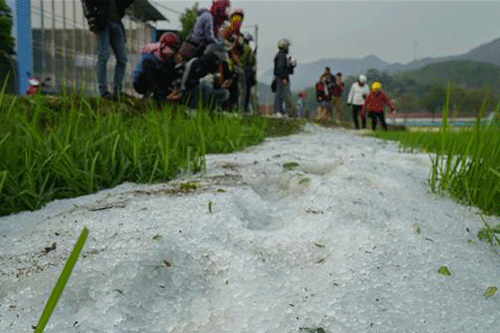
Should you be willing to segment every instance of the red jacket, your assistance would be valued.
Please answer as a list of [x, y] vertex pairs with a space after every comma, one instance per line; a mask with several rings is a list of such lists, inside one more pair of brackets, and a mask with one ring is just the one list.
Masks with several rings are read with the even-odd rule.
[[383, 90], [378, 93], [371, 91], [366, 98], [361, 111], [363, 115], [366, 110], [371, 111], [376, 113], [380, 113], [384, 112], [384, 106], [387, 105], [392, 111], [395, 109], [393, 105]]
[[316, 85], [316, 97], [318, 102], [321, 101], [330, 101], [332, 98], [332, 87], [327, 87], [329, 92], [328, 97], [325, 92], [325, 86], [326, 86], [322, 81], [318, 81]]

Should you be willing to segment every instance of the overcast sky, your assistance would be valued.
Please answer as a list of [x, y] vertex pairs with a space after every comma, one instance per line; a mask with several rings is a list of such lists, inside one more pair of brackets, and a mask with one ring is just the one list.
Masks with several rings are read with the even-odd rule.
[[[417, 58], [446, 56], [464, 53], [475, 47], [500, 37], [500, 1], [337, 1], [233, 1], [232, 8], [241, 7], [245, 12], [244, 24], [250, 32], [258, 24], [259, 50], [258, 59], [261, 73], [272, 66], [272, 62], [277, 50], [277, 41], [281, 38], [288, 38], [292, 43], [290, 54], [300, 62], [308, 63], [327, 58], [362, 58], [368, 55], [374, 55], [385, 61], [407, 63]], [[176, 28], [180, 28], [179, 17], [174, 11], [184, 12], [185, 7], [192, 7], [196, 1], [149, 0], [172, 22], [161, 26]], [[212, 1], [198, 1], [201, 7], [209, 7]]]

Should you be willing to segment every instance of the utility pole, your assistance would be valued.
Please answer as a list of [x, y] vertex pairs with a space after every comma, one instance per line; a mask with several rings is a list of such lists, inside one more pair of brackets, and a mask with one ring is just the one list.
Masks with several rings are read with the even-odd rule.
[[417, 58], [417, 48], [418, 44], [416, 40], [415, 42], [414, 45], [414, 59], [416, 62]]
[[[257, 59], [258, 41], [258, 33], [259, 31], [258, 24], [254, 24], [256, 25], [246, 26], [242, 27], [245, 28], [253, 28], [254, 30], [255, 53], [255, 60], [256, 58], [255, 65], [255, 73], [256, 78], [255, 79], [256, 83], [254, 87], [254, 92], [253, 97], [254, 95], [257, 102], [253, 104], [255, 107], [255, 104], [257, 108], [259, 107], [258, 100], [259, 102], [258, 83], [258, 63]], [[258, 110], [254, 110], [254, 112], [259, 112]], [[252, 102], [250, 104], [252, 105]]]

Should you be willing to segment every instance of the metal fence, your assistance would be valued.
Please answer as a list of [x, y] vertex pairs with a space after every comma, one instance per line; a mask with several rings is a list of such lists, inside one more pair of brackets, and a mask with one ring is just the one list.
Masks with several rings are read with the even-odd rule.
[[[59, 93], [64, 89], [72, 89], [85, 93], [97, 94], [98, 90], [96, 78], [96, 43], [94, 34], [88, 30], [87, 21], [83, 14], [83, 8], [80, 0], [31, 0], [31, 21], [33, 45], [33, 63], [34, 75], [41, 78], [50, 78], [47, 88]], [[128, 58], [124, 87], [125, 93], [134, 94], [131, 82], [131, 74], [139, 59], [138, 51], [141, 46], [150, 42], [153, 28], [148, 24], [137, 19], [132, 8], [122, 21], [126, 29]], [[112, 54], [108, 63], [108, 82], [112, 83], [115, 61]]]

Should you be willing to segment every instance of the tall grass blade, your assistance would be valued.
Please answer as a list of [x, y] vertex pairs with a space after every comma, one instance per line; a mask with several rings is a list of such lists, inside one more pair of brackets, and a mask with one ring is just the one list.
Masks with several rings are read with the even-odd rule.
[[49, 320], [52, 313], [55, 308], [76, 263], [87, 238], [88, 234], [88, 230], [86, 226], [82, 231], [65, 265], [57, 282], [52, 291], [46, 304], [34, 333], [42, 333]]

